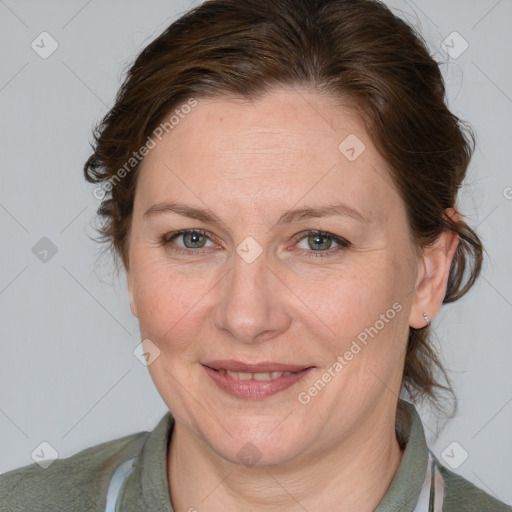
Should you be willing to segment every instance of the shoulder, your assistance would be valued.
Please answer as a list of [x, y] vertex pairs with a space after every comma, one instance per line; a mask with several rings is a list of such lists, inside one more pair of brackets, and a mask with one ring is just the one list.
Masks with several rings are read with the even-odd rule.
[[456, 512], [460, 511], [469, 512], [479, 512], [483, 511], [496, 512], [512, 512], [512, 507], [507, 505], [493, 497], [467, 480], [440, 464], [438, 465], [444, 481], [444, 491], [443, 512]]
[[28, 511], [71, 510], [89, 511], [98, 510], [105, 506], [105, 498], [112, 474], [118, 465], [128, 459], [138, 455], [150, 432], [139, 432], [134, 434], [99, 444], [85, 449], [67, 458], [57, 459], [44, 469], [36, 463], [13, 470], [0, 475], [0, 512]]

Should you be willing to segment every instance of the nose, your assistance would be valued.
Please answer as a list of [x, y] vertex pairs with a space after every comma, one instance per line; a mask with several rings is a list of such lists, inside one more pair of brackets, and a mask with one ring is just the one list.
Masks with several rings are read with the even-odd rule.
[[291, 322], [287, 301], [286, 287], [278, 277], [275, 271], [269, 267], [263, 253], [254, 261], [249, 263], [237, 254], [234, 255], [234, 261], [231, 269], [219, 285], [220, 298], [215, 313], [215, 324], [217, 329], [227, 332], [237, 341], [248, 344], [261, 342], [276, 337], [287, 330]]

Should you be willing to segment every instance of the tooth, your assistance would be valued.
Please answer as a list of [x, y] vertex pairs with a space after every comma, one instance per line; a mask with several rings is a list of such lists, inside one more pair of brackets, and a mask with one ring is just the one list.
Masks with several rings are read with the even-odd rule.
[[260, 372], [256, 373], [240, 372], [235, 372], [224, 369], [218, 369], [219, 373], [226, 375], [226, 374], [235, 379], [240, 380], [250, 380], [252, 379], [261, 381], [265, 381], [279, 378], [282, 376], [288, 376], [293, 374], [293, 372], [286, 371], [286, 372], [275, 371], [273, 372]]
[[253, 376], [254, 380], [258, 380], [262, 381], [267, 380], [271, 380], [271, 374], [267, 372], [268, 373], [254, 373]]

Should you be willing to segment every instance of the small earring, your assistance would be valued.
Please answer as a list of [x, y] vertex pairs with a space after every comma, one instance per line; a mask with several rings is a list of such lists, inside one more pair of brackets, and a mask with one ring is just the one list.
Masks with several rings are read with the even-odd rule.
[[425, 313], [423, 313], [424, 318], [426, 322], [426, 326], [425, 327], [429, 326], [430, 325], [430, 321], [428, 315]]

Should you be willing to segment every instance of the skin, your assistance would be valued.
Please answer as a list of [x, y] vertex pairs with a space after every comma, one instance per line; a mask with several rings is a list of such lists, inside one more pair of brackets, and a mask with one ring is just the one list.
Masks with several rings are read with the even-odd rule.
[[[395, 413], [400, 388], [409, 326], [424, 327], [424, 311], [432, 319], [441, 308], [450, 266], [457, 244], [457, 236], [446, 231], [428, 251], [419, 252], [411, 242], [404, 203], [392, 183], [386, 162], [375, 148], [355, 111], [327, 96], [303, 90], [278, 89], [253, 102], [224, 98], [198, 100], [198, 105], [144, 158], [138, 179], [129, 244], [128, 288], [132, 313], [138, 317], [142, 339], [149, 339], [161, 352], [147, 369], [176, 422], [167, 456], [171, 500], [176, 511], [217, 511], [374, 510], [384, 495], [403, 456], [395, 436]], [[274, 361], [315, 367], [308, 376], [288, 389], [260, 400], [236, 399], [217, 388], [199, 363], [215, 359], [234, 359], [246, 362]], [[403, 307], [306, 406], [298, 401], [298, 394], [309, 389], [348, 349], [359, 333], [371, 326], [397, 302]], [[278, 226], [277, 219], [292, 208], [342, 203], [363, 213], [370, 220], [366, 222], [347, 216], [309, 218]], [[197, 208], [209, 208], [225, 225], [212, 224], [170, 212], [143, 216], [152, 205], [175, 200]], [[352, 133], [366, 146], [361, 155], [351, 162], [337, 148]], [[251, 264], [244, 260], [235, 250], [248, 237], [255, 239], [263, 251]], [[307, 234], [309, 230], [321, 230], [351, 242], [346, 249], [329, 237], [319, 252]], [[182, 229], [204, 229], [208, 237], [191, 240], [181, 236], [165, 245], [161, 238]], [[243, 465], [236, 454], [249, 442], [256, 446], [260, 459], [252, 466]], [[188, 248], [190, 255], [176, 252]], [[303, 233], [302, 241], [292, 236]]]

